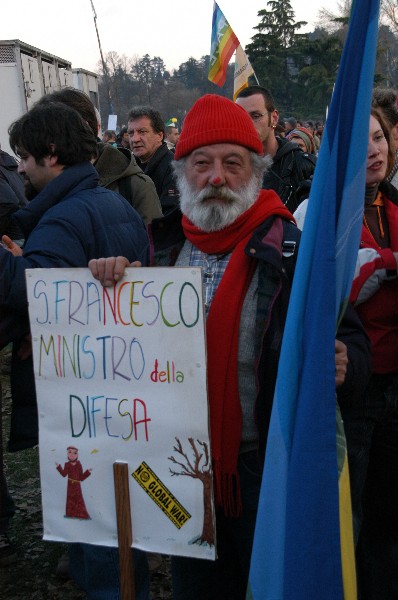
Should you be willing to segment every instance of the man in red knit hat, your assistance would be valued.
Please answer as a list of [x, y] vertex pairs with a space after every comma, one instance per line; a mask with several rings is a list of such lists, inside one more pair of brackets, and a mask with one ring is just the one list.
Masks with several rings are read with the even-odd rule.
[[[263, 155], [263, 147], [251, 118], [242, 107], [223, 97], [207, 94], [197, 101], [187, 115], [176, 147], [174, 169], [177, 177], [182, 215], [178, 210], [152, 223], [156, 265], [202, 266], [205, 301], [212, 461], [217, 528], [217, 558], [216, 562], [176, 556], [172, 557], [173, 600], [245, 600], [252, 544], [262, 475], [262, 467], [283, 329], [298, 246], [299, 234], [291, 215], [274, 191], [261, 189], [263, 175], [271, 161]], [[91, 272], [105, 285], [112, 285], [121, 278], [129, 261], [122, 257], [90, 261]], [[337, 341], [336, 362], [336, 385], [351, 394], [363, 385], [346, 376], [348, 360], [346, 344]], [[367, 348], [362, 331], [353, 325], [350, 332], [357, 343], [349, 357], [365, 380], [369, 367]]]

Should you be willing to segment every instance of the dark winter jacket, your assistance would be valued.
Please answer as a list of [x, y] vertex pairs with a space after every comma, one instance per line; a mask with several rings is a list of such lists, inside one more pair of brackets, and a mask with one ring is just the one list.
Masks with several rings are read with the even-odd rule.
[[11, 215], [19, 209], [27, 204], [24, 189], [24, 178], [17, 172], [18, 164], [14, 158], [4, 151], [0, 150], [0, 236], [7, 234], [10, 238], [15, 240], [23, 237], [21, 232], [15, 223], [13, 225], [10, 221]]
[[174, 158], [173, 153], [167, 147], [167, 145], [164, 141], [161, 146], [157, 149], [155, 153], [147, 163], [141, 163], [137, 157], [137, 162], [145, 174], [149, 176], [154, 182], [164, 214], [171, 210], [179, 204], [179, 195], [176, 184], [175, 178], [171, 164]]
[[[256, 409], [260, 438], [260, 451], [264, 453], [267, 434], [273, 399], [282, 340], [294, 271], [299, 245], [300, 233], [296, 226], [287, 221], [283, 221], [283, 228], [275, 227], [276, 217], [271, 217], [256, 230], [246, 247], [246, 253], [258, 261], [258, 277], [256, 331], [255, 347], [257, 371], [258, 389]], [[370, 375], [370, 347], [368, 338], [352, 306], [349, 305], [336, 337], [347, 345], [349, 362], [345, 383], [338, 389], [338, 398], [340, 403], [360, 401]], [[164, 218], [153, 222], [152, 231], [155, 248], [155, 262], [160, 265], [175, 264], [176, 260], [185, 240], [181, 225], [181, 213], [176, 209]]]
[[147, 225], [155, 218], [161, 217], [162, 211], [157, 192], [154, 184], [151, 178], [143, 173], [142, 169], [138, 166], [133, 154], [127, 149], [113, 146], [100, 142], [98, 145], [98, 158], [94, 165], [99, 175], [99, 185], [111, 190], [118, 192], [129, 201], [129, 202], [137, 211]]
[[[25, 277], [26, 268], [77, 267], [86, 267], [91, 258], [122, 255], [147, 265], [149, 243], [144, 223], [138, 214], [122, 196], [98, 186], [98, 174], [89, 162], [67, 168], [55, 178], [24, 208], [15, 213], [14, 218], [21, 228], [26, 240], [22, 256], [17, 258], [0, 246], [0, 299], [2, 344], [13, 341], [13, 351], [11, 377], [11, 386], [13, 402], [9, 450], [22, 449], [37, 444], [37, 412], [32, 359], [21, 360], [17, 354], [29, 329]], [[12, 324], [5, 332], [3, 325], [5, 320]]]
[[262, 189], [273, 189], [280, 197], [292, 214], [303, 200], [309, 197], [310, 186], [316, 163], [316, 158], [313, 154], [304, 153], [298, 145], [285, 139], [277, 138], [279, 148], [276, 154], [273, 158], [273, 163], [270, 169], [264, 176]]

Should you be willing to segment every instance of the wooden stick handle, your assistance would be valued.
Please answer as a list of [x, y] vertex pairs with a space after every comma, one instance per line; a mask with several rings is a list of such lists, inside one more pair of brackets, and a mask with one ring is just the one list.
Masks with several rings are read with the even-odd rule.
[[119, 552], [121, 595], [121, 600], [135, 600], [135, 585], [133, 555], [131, 547], [132, 541], [132, 528], [130, 504], [128, 464], [115, 462], [113, 465], [117, 523]]

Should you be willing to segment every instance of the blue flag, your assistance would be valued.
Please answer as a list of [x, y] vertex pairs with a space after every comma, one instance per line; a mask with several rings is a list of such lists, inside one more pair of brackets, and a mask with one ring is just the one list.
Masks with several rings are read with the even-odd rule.
[[257, 600], [325, 600], [356, 599], [355, 569], [346, 449], [339, 463], [336, 440], [336, 409], [334, 347], [336, 323], [349, 295], [359, 246], [364, 201], [369, 122], [377, 41], [379, 0], [356, 0], [353, 6], [348, 33], [328, 114], [313, 182], [299, 253], [283, 341], [270, 426], [253, 549], [247, 598]]

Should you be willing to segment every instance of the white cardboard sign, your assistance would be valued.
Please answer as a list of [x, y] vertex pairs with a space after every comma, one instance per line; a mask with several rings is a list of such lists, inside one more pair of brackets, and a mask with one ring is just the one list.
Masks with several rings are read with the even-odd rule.
[[110, 130], [116, 130], [117, 124], [117, 115], [108, 115], [108, 125], [107, 129]]
[[213, 491], [204, 497], [205, 485], [212, 477], [208, 417], [204, 317], [200, 268], [127, 268], [125, 277], [113, 288], [104, 288], [93, 279], [88, 269], [31, 269], [26, 272], [39, 417], [40, 461], [45, 539], [117, 546], [117, 536], [112, 463], [119, 460], [128, 464], [134, 547], [154, 552], [215, 559]]

